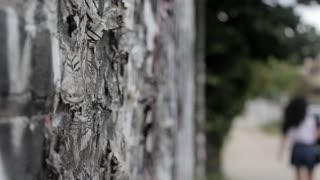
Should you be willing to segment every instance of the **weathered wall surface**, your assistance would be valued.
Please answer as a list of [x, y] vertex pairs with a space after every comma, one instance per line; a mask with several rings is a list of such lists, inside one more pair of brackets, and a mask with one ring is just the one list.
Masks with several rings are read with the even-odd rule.
[[108, 179], [113, 180], [181, 180], [189, 180], [204, 176], [204, 141], [202, 132], [204, 115], [203, 104], [203, 83], [204, 67], [201, 55], [201, 44], [196, 43], [201, 36], [195, 32], [201, 32], [196, 25], [196, 2], [191, 0], [17, 0], [1, 0], [0, 5], [0, 37], [2, 44], [0, 54], [0, 180], [31, 180], [35, 179], [70, 180]]

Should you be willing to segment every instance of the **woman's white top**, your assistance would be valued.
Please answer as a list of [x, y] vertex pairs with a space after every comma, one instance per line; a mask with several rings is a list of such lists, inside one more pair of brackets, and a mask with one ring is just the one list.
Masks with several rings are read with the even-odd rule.
[[301, 143], [311, 145], [316, 143], [317, 139], [317, 124], [316, 119], [314, 114], [308, 113], [303, 121], [296, 127], [290, 128], [288, 132], [289, 138], [295, 143]]

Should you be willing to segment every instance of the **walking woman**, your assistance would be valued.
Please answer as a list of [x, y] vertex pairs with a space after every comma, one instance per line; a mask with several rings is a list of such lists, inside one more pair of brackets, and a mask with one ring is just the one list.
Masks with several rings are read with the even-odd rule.
[[296, 180], [314, 180], [314, 168], [317, 162], [317, 153], [316, 144], [318, 137], [317, 119], [315, 115], [308, 111], [308, 106], [305, 98], [301, 96], [292, 99], [289, 103], [284, 112], [283, 135], [280, 147], [279, 156], [280, 160], [282, 158], [284, 149], [286, 148], [289, 143], [292, 144], [291, 159], [291, 165], [295, 168], [296, 172]]

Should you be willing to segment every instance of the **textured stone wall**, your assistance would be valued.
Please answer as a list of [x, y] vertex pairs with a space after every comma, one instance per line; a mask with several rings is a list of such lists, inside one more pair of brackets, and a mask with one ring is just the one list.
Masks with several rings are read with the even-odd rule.
[[196, 2], [192, 0], [1, 0], [0, 5], [0, 37], [2, 44], [0, 54], [0, 180], [90, 180], [104, 179], [109, 180], [189, 180], [204, 176], [204, 142], [202, 128], [204, 116], [203, 103], [203, 57], [196, 52], [201, 52], [201, 44], [196, 43], [201, 35], [195, 33], [200, 31], [196, 25]]

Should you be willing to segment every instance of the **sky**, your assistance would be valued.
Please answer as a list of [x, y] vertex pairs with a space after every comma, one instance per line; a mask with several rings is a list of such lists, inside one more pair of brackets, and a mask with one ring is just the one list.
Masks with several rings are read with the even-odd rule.
[[[317, 30], [319, 33], [320, 31], [320, 5], [311, 5], [307, 6], [303, 5], [297, 5], [295, 9], [296, 13], [300, 15], [302, 19], [302, 21], [306, 23], [307, 24], [314, 26]], [[296, 2], [296, 0], [265, 0], [271, 2], [277, 1], [281, 4], [285, 6], [287, 6], [294, 5]]]
[[300, 5], [296, 7], [296, 11], [301, 17], [303, 22], [306, 22], [304, 23], [312, 25], [318, 30], [316, 31], [320, 32], [320, 7], [319, 5], [305, 6]]

